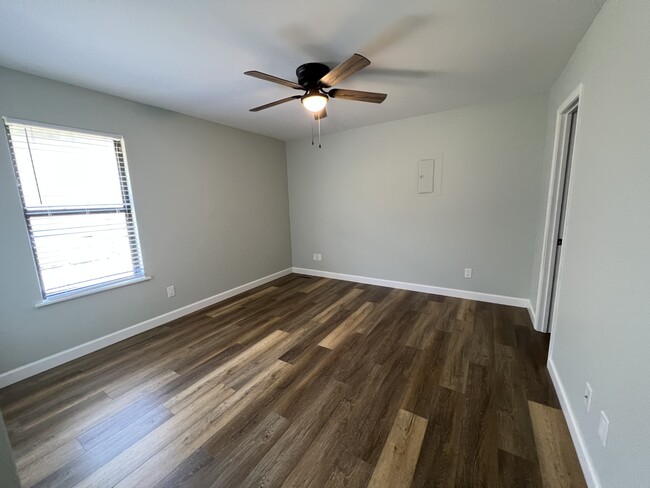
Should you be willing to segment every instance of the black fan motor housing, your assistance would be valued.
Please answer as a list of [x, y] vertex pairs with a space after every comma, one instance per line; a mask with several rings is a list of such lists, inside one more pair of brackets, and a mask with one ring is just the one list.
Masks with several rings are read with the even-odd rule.
[[307, 63], [297, 67], [296, 73], [298, 80], [298, 84], [307, 90], [318, 87], [318, 81], [330, 71], [329, 67], [320, 63]]

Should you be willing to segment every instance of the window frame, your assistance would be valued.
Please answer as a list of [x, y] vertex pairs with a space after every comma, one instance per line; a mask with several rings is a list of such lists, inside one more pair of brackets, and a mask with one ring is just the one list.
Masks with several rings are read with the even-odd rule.
[[[33, 261], [38, 280], [41, 301], [34, 306], [38, 308], [47, 305], [77, 298], [124, 286], [146, 281], [152, 279], [145, 272], [131, 185], [128, 169], [124, 137], [116, 134], [7, 117], [2, 117], [9, 151], [9, 155], [19, 196]], [[115, 157], [123, 205], [103, 206], [87, 206], [76, 209], [72, 206], [51, 207], [39, 210], [29, 210], [26, 203], [10, 130], [10, 124], [16, 124], [39, 128], [43, 128], [101, 137], [113, 140]], [[132, 275], [54, 293], [47, 293], [45, 288], [37, 251], [31, 219], [46, 216], [50, 217], [92, 214], [124, 214], [125, 224], [133, 232], [128, 232], [129, 247], [131, 255]]]

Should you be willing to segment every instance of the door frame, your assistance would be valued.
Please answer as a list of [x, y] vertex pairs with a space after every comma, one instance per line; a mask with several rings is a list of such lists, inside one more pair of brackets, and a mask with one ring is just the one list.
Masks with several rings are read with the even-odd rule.
[[[555, 263], [557, 247], [558, 230], [561, 208], [562, 190], [566, 191], [565, 220], [564, 224], [566, 233], [568, 226], [567, 216], [570, 205], [570, 196], [574, 178], [569, 178], [569, 186], [564, 190], [564, 179], [566, 171], [567, 143], [570, 127], [568, 127], [569, 115], [575, 108], [583, 105], [583, 85], [581, 82], [559, 107], [556, 113], [555, 135], [546, 212], [542, 252], [540, 267], [536, 309], [537, 313], [535, 328], [543, 332], [550, 332], [555, 321], [555, 313], [550, 317], [550, 304], [554, 282], [554, 273], [558, 286], [555, 292], [555, 305], [557, 302], [562, 265], [562, 259], [555, 270]], [[582, 110], [578, 109], [574, 134], [572, 160], [576, 153]], [[556, 305], [554, 311], [558, 310]]]

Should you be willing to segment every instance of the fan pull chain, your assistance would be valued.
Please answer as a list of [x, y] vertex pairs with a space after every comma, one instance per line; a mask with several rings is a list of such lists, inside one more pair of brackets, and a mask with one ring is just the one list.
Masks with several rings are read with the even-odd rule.
[[319, 113], [318, 120], [318, 132], [319, 148], [322, 148], [321, 143], [321, 123], [320, 125], [321, 119], [320, 115]]
[[311, 121], [311, 127], [312, 143], [312, 147], [314, 144], [314, 123], [315, 122]]

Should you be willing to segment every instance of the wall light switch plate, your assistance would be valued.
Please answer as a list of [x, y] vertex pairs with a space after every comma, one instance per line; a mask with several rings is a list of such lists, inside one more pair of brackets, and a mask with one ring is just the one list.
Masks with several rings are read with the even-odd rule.
[[167, 287], [167, 297], [170, 298], [175, 296], [175, 289], [174, 285], [171, 285]]

